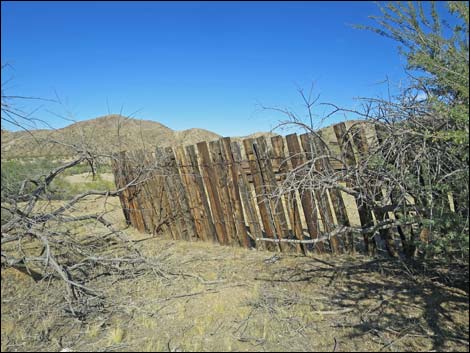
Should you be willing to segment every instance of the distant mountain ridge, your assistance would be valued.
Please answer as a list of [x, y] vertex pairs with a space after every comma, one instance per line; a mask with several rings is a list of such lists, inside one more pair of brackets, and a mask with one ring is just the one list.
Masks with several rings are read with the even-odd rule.
[[[122, 150], [152, 149], [156, 146], [168, 147], [168, 146], [196, 144], [198, 142], [216, 140], [222, 136], [204, 129], [195, 128], [179, 131], [173, 130], [163, 124], [153, 121], [130, 118], [113, 114], [74, 123], [63, 128], [52, 130], [43, 129], [13, 132], [2, 130], [1, 141], [1, 149], [2, 159], [9, 158], [32, 157], [65, 156], [71, 155], [73, 151], [72, 145], [84, 145], [94, 151], [106, 153]], [[255, 133], [256, 136], [261, 135], [274, 136], [270, 133]]]

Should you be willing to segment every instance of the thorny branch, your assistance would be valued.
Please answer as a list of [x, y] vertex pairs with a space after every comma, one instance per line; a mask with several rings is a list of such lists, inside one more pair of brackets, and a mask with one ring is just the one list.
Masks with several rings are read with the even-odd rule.
[[[468, 164], [466, 146], [457, 144], [451, 139], [446, 138], [446, 132], [466, 128], [458, 126], [445, 114], [434, 111], [428, 103], [419, 98], [415, 90], [407, 90], [394, 100], [370, 99], [362, 98], [363, 110], [344, 109], [332, 104], [325, 104], [333, 109], [322, 118], [319, 125], [332, 116], [341, 113], [360, 119], [351, 123], [338, 139], [340, 150], [339, 154], [326, 142], [324, 132], [315, 128], [312, 120], [315, 115], [312, 110], [317, 98], [313, 101], [301, 92], [308, 119], [307, 123], [296, 113], [286, 108], [266, 108], [282, 114], [287, 118], [280, 122], [277, 128], [293, 127], [307, 132], [312, 151], [304, 150], [300, 155], [307, 156], [304, 161], [281, 177], [282, 182], [272, 188], [273, 192], [264, 197], [280, 202], [282, 198], [288, 199], [290, 195], [311, 193], [318, 202], [333, 192], [340, 192], [353, 196], [359, 210], [374, 224], [363, 224], [359, 230], [343, 224], [328, 224], [328, 219], [322, 218], [323, 228], [318, 230], [321, 236], [317, 239], [299, 241], [288, 239], [281, 241], [309, 243], [325, 242], [333, 236], [340, 236], [348, 232], [366, 235], [374, 248], [380, 242], [386, 246], [390, 255], [395, 256], [402, 254], [409, 257], [424, 255], [427, 245], [440, 240], [446, 236], [442, 220], [461, 219], [453, 228], [463, 234], [468, 233]], [[291, 164], [293, 159], [298, 159], [299, 155], [292, 155], [281, 163]], [[265, 242], [272, 239], [257, 239]], [[331, 168], [333, 162], [337, 167]]]

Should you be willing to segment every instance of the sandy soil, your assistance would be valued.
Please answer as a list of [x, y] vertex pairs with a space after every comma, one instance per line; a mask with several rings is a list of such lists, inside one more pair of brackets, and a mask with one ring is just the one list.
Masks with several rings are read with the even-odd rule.
[[[165, 236], [153, 237], [127, 229], [128, 234], [143, 253], [160, 264], [164, 275], [150, 274], [118, 280], [112, 276], [96, 278], [92, 284], [105, 291], [107, 299], [104, 312], [81, 321], [70, 317], [63, 310], [63, 285], [55, 280], [34, 282], [27, 276], [13, 269], [2, 270], [1, 293], [1, 351], [140, 351], [418, 351], [468, 351], [469, 309], [468, 291], [447, 286], [423, 277], [390, 260], [365, 257], [331, 256], [306, 257], [219, 246], [212, 243], [175, 241]], [[119, 227], [125, 227], [117, 199], [107, 203], [108, 217]], [[101, 200], [91, 200], [74, 212], [87, 212], [103, 206]], [[89, 229], [84, 226], [83, 231], [100, 233], [100, 229]]]

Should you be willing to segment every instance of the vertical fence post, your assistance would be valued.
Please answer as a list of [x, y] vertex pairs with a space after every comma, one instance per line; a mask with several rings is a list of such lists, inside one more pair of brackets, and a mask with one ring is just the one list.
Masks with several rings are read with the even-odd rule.
[[[129, 189], [129, 207], [130, 217], [133, 222], [134, 228], [135, 226], [139, 232], [145, 232], [146, 228], [145, 222], [142, 213], [142, 207], [139, 201], [138, 194], [139, 196], [140, 189], [138, 185], [130, 185], [128, 189]], [[136, 170], [138, 170], [138, 166], [130, 153], [126, 153], [124, 167], [126, 178], [126, 184], [131, 183], [137, 176]]]
[[128, 199], [128, 189], [124, 187], [126, 186], [125, 177], [123, 166], [125, 155], [124, 151], [113, 155], [112, 160], [112, 169], [114, 177], [115, 184], [117, 189], [125, 188], [119, 195], [119, 197], [125, 220], [127, 225], [131, 225], [131, 221], [130, 217]]

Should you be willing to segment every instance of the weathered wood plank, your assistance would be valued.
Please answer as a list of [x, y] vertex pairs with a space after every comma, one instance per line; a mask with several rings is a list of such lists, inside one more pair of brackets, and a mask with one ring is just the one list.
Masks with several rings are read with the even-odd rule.
[[239, 176], [238, 166], [235, 162], [231, 148], [231, 142], [230, 138], [221, 138], [220, 143], [224, 159], [227, 164], [228, 171], [227, 176], [227, 185], [233, 212], [238, 240], [240, 245], [247, 248], [249, 245], [249, 240], [245, 220], [243, 214], [243, 208], [240, 193], [238, 180]]
[[[259, 162], [254, 149], [254, 140], [251, 138], [243, 140], [246, 155], [249, 161], [251, 171], [255, 188], [257, 203], [265, 233], [268, 238], [278, 239], [276, 234], [275, 227], [270, 209], [269, 204], [265, 196], [264, 183], [261, 172]], [[279, 243], [274, 244], [266, 244], [266, 247], [271, 250], [280, 250]]]
[[[123, 169], [123, 162], [124, 164], [123, 158], [125, 158], [125, 152], [121, 152], [113, 155], [112, 162], [112, 167], [116, 188], [119, 189], [123, 188], [126, 186], [125, 177]], [[121, 205], [125, 220], [127, 225], [131, 225], [131, 221], [129, 213], [128, 194], [128, 189], [126, 188], [119, 195]]]
[[183, 224], [184, 239], [188, 240], [192, 240], [197, 238], [194, 221], [190, 209], [188, 202], [187, 195], [188, 195], [185, 188], [179, 171], [177, 166], [176, 159], [173, 149], [174, 148], [168, 147], [164, 149], [169, 159], [170, 177], [169, 175], [168, 181], [172, 186], [176, 193], [175, 195], [178, 206], [179, 212], [179, 219], [180, 217]]
[[143, 197], [145, 198], [143, 206], [145, 209], [146, 217], [151, 219], [147, 222], [147, 231], [153, 234], [156, 234], [159, 227], [157, 213], [157, 206], [156, 194], [154, 188], [155, 180], [156, 178], [154, 172], [150, 153], [143, 151], [137, 151], [134, 156], [139, 159], [145, 169], [145, 181], [141, 184], [143, 191]]
[[155, 234], [167, 231], [175, 240], [176, 235], [172, 226], [171, 212], [169, 203], [167, 193], [164, 187], [164, 177], [161, 170], [159, 170], [155, 156], [150, 153], [146, 153], [146, 161], [152, 170], [152, 176], [150, 182], [150, 187], [153, 199], [153, 205], [155, 212], [155, 223], [156, 227], [154, 231]]
[[[335, 126], [335, 133], [342, 152], [342, 158], [347, 168], [356, 166], [359, 161], [359, 157], [368, 155], [369, 148], [366, 137], [364, 127], [361, 123], [361, 126], [355, 125], [351, 136], [344, 123]], [[362, 228], [370, 228], [374, 223], [372, 215], [372, 210], [368, 207], [367, 203], [359, 196], [355, 198], [360, 220]], [[372, 234], [364, 234], [363, 237], [364, 240], [365, 250], [369, 255], [373, 255], [376, 251], [375, 238], [369, 239]], [[354, 144], [358, 150], [358, 157], [355, 157], [353, 146]], [[351, 185], [347, 184], [347, 186], [355, 186]]]
[[[261, 174], [264, 185], [264, 193], [269, 200], [270, 212], [272, 216], [277, 236], [280, 239], [285, 239], [289, 238], [289, 232], [283, 204], [281, 198], [277, 199], [273, 199], [273, 193], [276, 189], [277, 185], [270, 157], [266, 140], [264, 136], [262, 136], [255, 139], [255, 152], [258, 158]], [[285, 251], [289, 248], [288, 244], [280, 242], [281, 251]]]
[[185, 152], [183, 146], [177, 146], [175, 149], [175, 154], [177, 166], [179, 171], [182, 182], [186, 192], [186, 197], [190, 212], [194, 220], [195, 231], [198, 238], [203, 240], [205, 236], [203, 221], [200, 216], [201, 212], [199, 208], [199, 204], [196, 193], [197, 188], [191, 174], [189, 161], [186, 157]]
[[204, 186], [203, 179], [201, 172], [199, 168], [195, 146], [191, 145], [186, 147], [186, 151], [189, 157], [191, 177], [193, 178], [195, 184], [197, 201], [199, 206], [198, 209], [200, 213], [199, 216], [202, 222], [204, 230], [204, 235], [203, 239], [205, 240], [209, 239], [213, 241], [217, 240], [216, 234], [216, 230], [214, 226], [213, 220], [206, 193]]
[[250, 191], [250, 187], [245, 170], [241, 167], [242, 161], [241, 150], [238, 142], [232, 142], [231, 145], [232, 154], [234, 159], [234, 166], [238, 166], [237, 172], [238, 174], [238, 184], [241, 200], [245, 213], [253, 244], [255, 244], [258, 249], [265, 249], [265, 245], [264, 242], [255, 242], [257, 238], [259, 239], [263, 237], [262, 229], [260, 223], [256, 210], [256, 203]]
[[169, 198], [169, 194], [165, 184], [166, 184], [165, 180], [166, 176], [159, 175], [158, 180], [158, 185], [161, 190], [161, 206], [160, 219], [163, 224], [165, 224], [173, 240], [179, 239], [181, 234], [177, 227], [176, 222], [175, 215], [173, 214], [174, 210], [172, 208]]
[[201, 161], [201, 168], [204, 182], [208, 195], [213, 218], [213, 221], [216, 231], [217, 238], [220, 244], [228, 244], [228, 240], [226, 232], [226, 228], [224, 222], [224, 217], [222, 207], [217, 188], [215, 172], [213, 168], [207, 144], [207, 142], [201, 142], [197, 144], [197, 148]]
[[[299, 192], [301, 197], [301, 202], [309, 234], [312, 239], [318, 238], [319, 234], [319, 230], [318, 217], [313, 196], [310, 190], [304, 190], [304, 188], [300, 188]], [[307, 162], [304, 155], [302, 152], [297, 135], [298, 134], [291, 134], [286, 136], [286, 138], [289, 154], [293, 169], [299, 168]], [[316, 249], [319, 253], [324, 251], [324, 247], [322, 243], [316, 243]]]
[[169, 205], [168, 210], [169, 216], [171, 220], [170, 225], [172, 228], [172, 233], [175, 239], [184, 239], [186, 226], [185, 225], [183, 217], [181, 217], [181, 213], [182, 213], [178, 199], [178, 191], [174, 182], [173, 183], [174, 172], [171, 166], [171, 157], [166, 149], [161, 147], [156, 147], [156, 155], [157, 165], [161, 174], [164, 189], [167, 199]]
[[[398, 254], [395, 243], [394, 235], [391, 229], [379, 229], [380, 238], [385, 242], [386, 249], [389, 255], [396, 258]], [[387, 132], [385, 129], [385, 127], [375, 123], [374, 128], [375, 131], [374, 138], [379, 145], [383, 145], [387, 137]], [[386, 220], [390, 219], [388, 212], [385, 212], [380, 209], [374, 211], [375, 217], [378, 222], [386, 221]], [[383, 195], [377, 195], [375, 201], [381, 202], [381, 198], [383, 201]]]
[[[317, 171], [330, 172], [332, 171], [326, 151], [323, 141], [317, 136], [313, 134], [302, 134], [300, 137], [303, 149], [306, 153], [307, 159], [312, 161], [316, 158], [324, 156], [325, 158], [318, 159], [313, 163]], [[323, 221], [323, 226], [327, 232], [331, 232], [334, 225], [333, 211], [330, 206], [328, 200], [328, 195], [329, 195], [338, 219], [343, 224], [345, 216], [342, 212], [344, 210], [338, 207], [339, 199], [335, 191], [331, 192], [327, 190], [323, 193], [319, 190], [315, 190], [315, 197], [318, 203], [319, 211]], [[331, 248], [334, 253], [338, 253], [341, 251], [339, 241], [337, 236], [332, 236], [330, 240]]]
[[222, 208], [223, 217], [226, 230], [228, 244], [232, 245], [236, 242], [238, 242], [237, 236], [237, 232], [234, 217], [234, 213], [228, 188], [227, 164], [222, 153], [220, 142], [217, 140], [209, 142], [209, 148], [215, 172], [215, 183]]
[[[335, 213], [338, 224], [343, 225], [347, 227], [351, 226], [346, 209], [346, 205], [339, 189], [332, 189], [328, 191], [329, 193], [334, 213]], [[352, 232], [346, 232], [345, 237], [344, 235], [343, 240], [346, 250], [351, 253], [355, 253], [354, 236]], [[317, 153], [326, 155], [328, 154], [325, 147], [319, 140], [314, 138], [313, 140], [316, 146]], [[334, 170], [331, 164], [330, 159], [324, 159], [324, 167], [332, 174]]]
[[[336, 218], [338, 224], [350, 227], [351, 225], [347, 213], [343, 197], [341, 195], [341, 191], [337, 189], [330, 189], [328, 191]], [[322, 140], [322, 134], [320, 130], [318, 136], [310, 135], [301, 136], [305, 142], [306, 147], [312, 149], [317, 156], [329, 156], [331, 155], [327, 145]], [[346, 249], [352, 253], [354, 252], [354, 240], [352, 232], [347, 232], [342, 239]], [[323, 158], [318, 164], [319, 168], [324, 172], [332, 174], [334, 171], [329, 158]], [[338, 125], [334, 125], [333, 129], [336, 135], [336, 129]], [[313, 144], [313, 148], [309, 144]]]
[[[299, 211], [299, 207], [295, 193], [295, 191], [289, 190], [283, 196], [287, 209], [292, 230], [297, 240], [304, 240], [302, 225]], [[271, 138], [273, 149], [272, 153], [274, 158], [277, 162], [278, 173], [280, 173], [279, 182], [281, 185], [286, 179], [287, 175], [291, 169], [284, 151], [284, 141], [282, 136], [275, 136]], [[303, 252], [304, 254], [308, 254], [308, 247], [304, 244], [295, 244], [297, 252]]]
[[161, 188], [162, 196], [162, 216], [166, 216], [168, 220], [167, 224], [170, 230], [173, 240], [181, 239], [182, 234], [181, 223], [177, 221], [177, 210], [174, 198], [173, 197], [173, 190], [171, 190], [167, 180], [169, 173], [168, 167], [168, 163], [164, 149], [160, 147], [156, 147], [155, 152], [155, 167], [157, 172], [159, 176], [159, 184]]
[[[133, 189], [130, 185], [126, 190], [126, 200], [127, 204], [130, 222], [136, 229], [137, 227], [137, 222], [136, 218], [135, 203], [133, 200]], [[126, 153], [124, 153], [121, 161], [121, 165], [123, 176], [123, 184], [127, 185], [131, 181], [129, 173], [128, 174], [129, 166], [128, 157]]]
[[152, 162], [148, 153], [141, 150], [137, 150], [132, 153], [133, 157], [132, 158], [139, 164], [139, 168], [141, 168], [142, 173], [141, 177], [142, 181], [139, 185], [140, 192], [139, 193], [139, 197], [142, 215], [145, 221], [146, 227], [146, 231], [155, 235], [159, 226], [157, 212], [158, 203], [156, 199], [156, 193], [154, 189], [155, 178], [155, 171]]
[[[130, 214], [132, 220], [136, 229], [141, 232], [145, 232], [146, 228], [145, 221], [142, 214], [141, 209], [142, 208], [139, 201], [139, 195], [140, 189], [137, 185], [129, 186], [129, 192]], [[126, 155], [127, 157], [125, 161], [125, 173], [127, 177], [126, 183], [130, 183], [134, 179], [135, 179], [138, 173], [138, 167], [133, 158], [128, 152]]]

